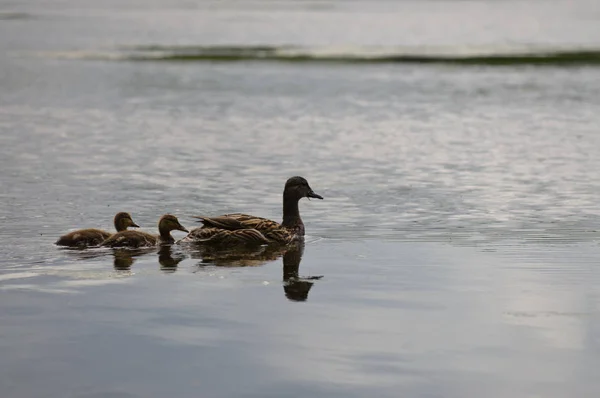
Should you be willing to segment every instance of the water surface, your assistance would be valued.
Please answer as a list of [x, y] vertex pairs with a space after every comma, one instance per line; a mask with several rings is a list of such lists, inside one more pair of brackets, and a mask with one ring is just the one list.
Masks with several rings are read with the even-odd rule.
[[[600, 364], [599, 180], [596, 172], [600, 167], [600, 70], [597, 66], [600, 32], [600, 10], [596, 1], [272, 2], [32, 2], [0, 5], [0, 217], [2, 221], [0, 257], [0, 390], [5, 397], [299, 397], [413, 396], [418, 397], [594, 397], [600, 392], [595, 370]], [[154, 231], [159, 215], [173, 212], [187, 228], [197, 225], [191, 215], [240, 211], [280, 220], [283, 183], [292, 175], [303, 175], [325, 200], [301, 201], [300, 209], [308, 232], [303, 249], [282, 253], [262, 249], [243, 258], [222, 256], [178, 246], [157, 251], [61, 250], [52, 245], [58, 236], [77, 227], [110, 228], [114, 213], [128, 210], [145, 231]], [[213, 56], [214, 51], [234, 54], [229, 60]], [[562, 62], [564, 54], [575, 55], [575, 62]]]

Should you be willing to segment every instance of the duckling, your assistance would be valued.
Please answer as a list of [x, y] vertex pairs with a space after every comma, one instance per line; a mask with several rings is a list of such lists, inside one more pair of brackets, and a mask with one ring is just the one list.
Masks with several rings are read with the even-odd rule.
[[174, 240], [170, 233], [171, 231], [176, 230], [187, 232], [190, 232], [181, 225], [176, 217], [167, 213], [159, 219], [158, 225], [159, 235], [154, 235], [139, 231], [125, 231], [119, 232], [111, 236], [100, 244], [100, 246], [107, 247], [131, 247], [135, 248], [142, 247], [149, 247], [164, 244], [169, 244], [174, 243]]
[[201, 220], [204, 226], [192, 230], [182, 241], [208, 244], [229, 245], [235, 243], [246, 243], [257, 244], [272, 243], [287, 244], [303, 238], [305, 234], [305, 228], [299, 213], [298, 201], [303, 197], [323, 199], [323, 197], [315, 193], [304, 178], [299, 176], [295, 176], [287, 179], [283, 193], [283, 220], [281, 224], [268, 219], [240, 213], [227, 214], [215, 217], [194, 217]]
[[[97, 246], [112, 235], [112, 233], [98, 229], [83, 229], [74, 231], [60, 237], [55, 243], [56, 245], [63, 246], [76, 247]], [[131, 214], [124, 212], [118, 212], [114, 218], [114, 225], [117, 232], [126, 231], [128, 227], [139, 227], [132, 219]]]

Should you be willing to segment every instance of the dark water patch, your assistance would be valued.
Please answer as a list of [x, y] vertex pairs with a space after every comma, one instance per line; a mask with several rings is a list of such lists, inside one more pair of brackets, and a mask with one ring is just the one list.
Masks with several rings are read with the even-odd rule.
[[59, 53], [53, 55], [60, 57], [87, 59], [132, 61], [208, 62], [248, 62], [323, 63], [352, 64], [444, 64], [486, 66], [565, 66], [600, 65], [600, 49], [520, 49], [507, 51], [499, 49], [479, 50], [445, 49], [436, 53], [423, 49], [385, 49], [362, 47], [345, 50], [346, 49], [291, 46], [173, 46], [149, 45], [147, 46], [124, 46], [115, 50], [101, 51], [87, 51]]
[[21, 20], [34, 19], [33, 15], [29, 14], [30, 13], [18, 12], [4, 12], [0, 11], [0, 20]]

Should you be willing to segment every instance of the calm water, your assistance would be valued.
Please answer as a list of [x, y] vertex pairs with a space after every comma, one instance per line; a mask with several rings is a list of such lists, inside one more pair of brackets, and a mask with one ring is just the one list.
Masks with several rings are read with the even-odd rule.
[[[600, 177], [600, 4], [596, 1], [307, 1], [239, 2], [36, 0], [0, 3], [0, 220], [0, 396], [9, 398], [66, 397], [80, 398], [181, 397], [597, 397], [600, 393]], [[192, 215], [242, 211], [280, 220], [283, 183], [291, 175], [303, 175], [325, 200], [300, 202], [307, 233], [305, 247], [285, 253], [261, 252], [228, 257], [177, 246], [160, 251], [60, 250], [52, 244], [58, 236], [76, 227], [110, 228], [114, 213], [127, 210], [146, 231], [155, 231], [158, 216], [171, 211], [188, 227], [196, 226]]]

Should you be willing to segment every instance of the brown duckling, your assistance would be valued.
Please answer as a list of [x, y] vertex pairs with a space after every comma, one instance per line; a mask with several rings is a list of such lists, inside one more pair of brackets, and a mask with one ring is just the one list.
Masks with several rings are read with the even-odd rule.
[[263, 244], [275, 242], [281, 244], [287, 244], [303, 238], [305, 234], [305, 228], [299, 213], [298, 203], [301, 197], [323, 199], [323, 197], [315, 193], [303, 177], [296, 176], [288, 179], [285, 185], [283, 195], [283, 221], [279, 223], [268, 219], [240, 213], [227, 214], [215, 217], [194, 217], [201, 220], [204, 225], [191, 231], [182, 241], [207, 244], [228, 245], [235, 243]]
[[168, 214], [162, 216], [159, 220], [158, 225], [159, 235], [154, 235], [140, 231], [122, 231], [111, 236], [103, 242], [102, 242], [100, 246], [109, 247], [131, 247], [135, 248], [142, 247], [149, 247], [164, 244], [169, 244], [174, 243], [174, 238], [170, 235], [171, 231], [176, 230], [187, 232], [190, 232], [181, 225], [175, 216]]
[[[110, 237], [113, 233], [98, 229], [81, 229], [69, 233], [60, 237], [55, 243], [56, 245], [74, 247], [97, 246]], [[131, 214], [124, 212], [118, 212], [114, 218], [114, 225], [117, 232], [126, 231], [128, 227], [139, 227], [132, 219]]]

